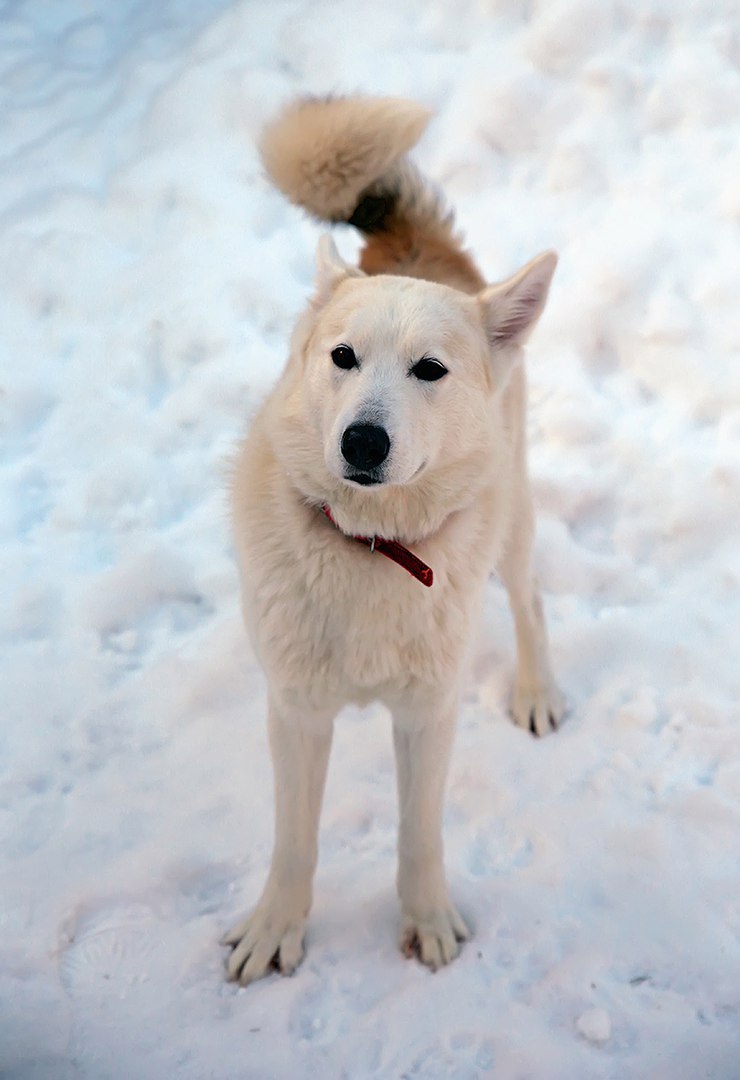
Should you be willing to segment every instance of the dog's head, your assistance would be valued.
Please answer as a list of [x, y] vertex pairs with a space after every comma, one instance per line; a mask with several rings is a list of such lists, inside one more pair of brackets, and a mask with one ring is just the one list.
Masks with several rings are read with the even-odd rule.
[[501, 436], [493, 406], [521, 353], [521, 347], [543, 309], [557, 258], [552, 252], [540, 256], [509, 280], [472, 297], [435, 282], [383, 275], [370, 277], [343, 262], [327, 236], [319, 244], [317, 287], [310, 309], [299, 323], [293, 345], [293, 378], [289, 411], [303, 436], [294, 447], [302, 462], [284, 461], [286, 468], [300, 471], [309, 494], [336, 501], [336, 493], [359, 506], [349, 490], [382, 503], [394, 488], [418, 489], [443, 476], [453, 488], [457, 474], [487, 473], [496, 442]]

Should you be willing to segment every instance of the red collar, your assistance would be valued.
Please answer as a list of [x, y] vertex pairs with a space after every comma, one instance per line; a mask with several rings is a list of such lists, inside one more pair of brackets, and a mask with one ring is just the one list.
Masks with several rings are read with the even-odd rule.
[[[434, 578], [432, 569], [414, 554], [399, 542], [378, 537], [352, 536], [352, 539], [369, 547], [371, 551], [377, 551], [401, 566], [409, 573], [427, 587], [432, 586]], [[329, 507], [325, 504], [321, 508], [323, 513], [333, 525], [338, 528]]]

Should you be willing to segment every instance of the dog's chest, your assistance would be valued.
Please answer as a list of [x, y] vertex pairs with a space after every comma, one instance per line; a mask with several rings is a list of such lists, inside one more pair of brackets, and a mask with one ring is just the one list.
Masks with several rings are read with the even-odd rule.
[[384, 689], [417, 681], [429, 684], [445, 684], [455, 677], [470, 630], [473, 590], [468, 572], [464, 589], [446, 552], [439, 548], [428, 556], [434, 558], [435, 584], [429, 589], [387, 558], [340, 534], [322, 522], [289, 551], [274, 545], [263, 550], [258, 561], [251, 557], [252, 569], [259, 567], [259, 574], [247, 574], [252, 609], [249, 618], [255, 643], [270, 677], [299, 692], [361, 700], [380, 694]]

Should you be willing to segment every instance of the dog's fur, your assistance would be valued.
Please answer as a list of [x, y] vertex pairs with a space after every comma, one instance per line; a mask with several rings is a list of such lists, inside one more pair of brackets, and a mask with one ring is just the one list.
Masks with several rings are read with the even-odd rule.
[[[464, 666], [486, 581], [495, 565], [509, 595], [516, 626], [518, 665], [512, 710], [518, 724], [540, 736], [557, 725], [564, 706], [551, 674], [542, 609], [531, 574], [533, 515], [526, 465], [523, 345], [543, 308], [557, 259], [552, 252], [539, 256], [502, 284], [488, 286], [454, 232], [451, 216], [405, 155], [429, 122], [426, 110], [405, 100], [357, 98], [298, 101], [283, 112], [264, 134], [261, 155], [270, 178], [287, 197], [321, 220], [353, 223], [366, 234], [359, 269], [343, 262], [328, 236], [319, 243], [316, 292], [296, 327], [285, 372], [258, 414], [237, 458], [233, 489], [233, 510], [246, 622], [269, 683], [269, 729], [276, 793], [276, 838], [269, 877], [256, 909], [227, 935], [229, 977], [247, 984], [275, 967], [287, 973], [300, 962], [317, 856], [317, 830], [334, 717], [345, 702], [384, 701], [392, 712], [400, 814], [397, 881], [402, 911], [401, 948], [434, 969], [455, 957], [469, 930], [449, 898], [443, 865], [441, 826], [444, 787]], [[358, 483], [342, 452], [342, 435], [355, 423], [383, 425], [391, 444], [386, 461]], [[352, 539], [358, 535], [399, 540], [433, 568], [435, 584], [427, 589], [403, 569]], [[423, 381], [411, 372], [420, 358], [436, 358], [449, 372], [437, 381]], [[352, 347], [359, 365], [343, 371], [331, 359], [339, 344]], [[330, 506], [334, 524], [321, 510]]]

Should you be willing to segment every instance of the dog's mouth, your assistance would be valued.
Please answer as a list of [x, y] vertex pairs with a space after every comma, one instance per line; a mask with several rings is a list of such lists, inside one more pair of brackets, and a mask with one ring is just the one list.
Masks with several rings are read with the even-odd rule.
[[368, 473], [356, 472], [358, 473], [347, 473], [343, 476], [345, 480], [362, 486], [370, 486], [382, 484], [384, 482], [381, 478]]
[[[356, 484], [364, 487], [385, 485], [388, 481], [383, 474], [383, 470], [363, 472], [361, 471], [348, 471], [343, 474], [342, 479], [352, 485]], [[416, 480], [425, 468], [427, 464], [427, 458], [416, 468], [410, 477], [403, 482], [404, 485], [409, 484]]]

